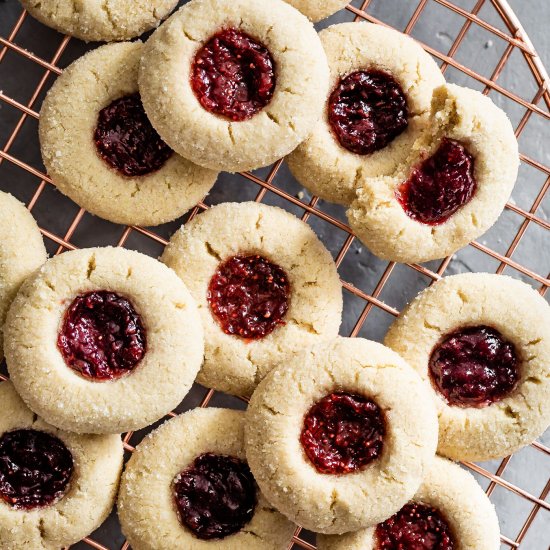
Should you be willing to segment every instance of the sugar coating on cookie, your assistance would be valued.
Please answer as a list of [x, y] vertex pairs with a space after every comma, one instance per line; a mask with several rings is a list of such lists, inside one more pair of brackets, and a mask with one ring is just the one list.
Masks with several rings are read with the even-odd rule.
[[50, 260], [22, 286], [9, 312], [5, 340], [8, 369], [16, 388], [30, 408], [58, 427], [80, 433], [117, 433], [142, 428], [161, 418], [180, 403], [193, 383], [203, 358], [203, 334], [200, 317], [193, 299], [180, 279], [160, 262], [134, 251], [107, 247], [67, 252]]
[[376, 255], [383, 259], [401, 262], [423, 262], [444, 257], [453, 253], [488, 230], [495, 222], [502, 211], [515, 183], [519, 164], [518, 144], [511, 124], [505, 113], [494, 104], [491, 99], [474, 90], [449, 84], [434, 90], [429, 127], [416, 141], [409, 157], [393, 174], [380, 177], [363, 176], [358, 186], [357, 197], [347, 212], [350, 225], [361, 241]]
[[86, 41], [117, 41], [130, 39], [156, 27], [176, 6], [178, 0], [110, 0], [87, 2], [76, 2], [72, 0], [22, 0], [23, 6], [28, 10], [30, 14], [44, 24], [61, 32]]
[[172, 152], [147, 119], [138, 91], [138, 68], [144, 45], [139, 42], [108, 44], [90, 52], [70, 65], [52, 86], [42, 106], [39, 127], [39, 133], [42, 157], [48, 173], [59, 190], [90, 212], [115, 223], [151, 226], [171, 221], [184, 214], [207, 194], [217, 178], [217, 172], [200, 167]]
[[240, 203], [227, 203], [216, 206], [197, 216], [174, 234], [162, 257], [163, 261], [182, 278], [198, 304], [206, 336], [205, 359], [197, 380], [203, 385], [233, 394], [248, 396], [268, 371], [291, 354], [316, 341], [319, 336], [336, 337], [341, 320], [342, 306], [342, 291], [335, 264], [330, 254], [307, 224], [281, 209], [252, 202]]
[[[76, 543], [96, 529], [108, 516], [115, 502], [123, 460], [123, 445], [119, 435], [80, 435], [62, 431], [47, 423], [31, 411], [17, 394], [12, 383], [8, 381], [0, 384], [0, 400], [2, 407], [0, 423], [0, 546], [6, 550], [18, 550], [22, 548], [30, 548], [38, 550], [54, 550]], [[7, 468], [5, 464], [14, 464], [18, 467]]]
[[299, 182], [315, 194], [328, 201], [349, 205], [355, 198], [355, 191], [363, 176], [378, 176], [390, 174], [407, 158], [414, 143], [427, 123], [433, 89], [444, 83], [443, 75], [434, 61], [413, 39], [392, 29], [365, 23], [344, 23], [331, 26], [321, 32], [320, 37], [328, 59], [330, 70], [329, 94], [326, 99], [325, 112], [312, 133], [287, 159], [290, 169]]
[[284, 0], [297, 9], [314, 22], [316, 22], [326, 18], [343, 8], [348, 4], [348, 0]]
[[504, 457], [529, 444], [544, 432], [550, 423], [550, 404], [547, 397], [550, 386], [548, 357], [550, 353], [550, 308], [544, 299], [528, 285], [510, 277], [481, 273], [446, 277], [425, 290], [414, 299], [389, 329], [385, 343], [405, 358], [422, 376], [437, 406], [440, 424], [438, 453], [456, 460], [486, 460]]
[[[23, 281], [42, 265], [46, 260], [47, 256], [42, 237], [36, 222], [24, 205], [8, 193], [0, 192], [0, 230], [2, 237], [0, 244], [0, 326], [3, 327], [8, 309], [18, 290]], [[3, 358], [3, 338], [0, 336], [0, 359]]]
[[[429, 547], [468, 550], [496, 550], [500, 548], [499, 524], [494, 506], [472, 475], [453, 462], [436, 456], [433, 462], [427, 470], [421, 486], [408, 504], [396, 514], [378, 526], [340, 535], [319, 535], [317, 539], [317, 550], [376, 550], [396, 548], [412, 548], [415, 543], [429, 542], [435, 545]], [[419, 521], [415, 522], [415, 515]]]
[[[124, 471], [117, 507], [122, 530], [135, 550], [162, 550], [166, 548], [206, 548], [230, 550], [277, 550], [290, 544], [296, 526], [271, 507], [251, 480], [244, 452], [244, 412], [217, 408], [193, 409], [168, 421], [145, 438], [137, 447]], [[187, 509], [193, 522], [185, 522]], [[203, 486], [211, 489], [209, 493], [200, 491]]]
[[416, 492], [434, 455], [437, 439], [437, 420], [436, 411], [421, 380], [400, 356], [380, 344], [362, 339], [339, 338], [326, 341], [283, 363], [267, 375], [252, 396], [248, 410], [245, 434], [247, 457], [254, 476], [267, 499], [291, 520], [308, 529], [321, 533], [335, 534], [359, 529], [383, 521], [402, 507]]
[[313, 26], [303, 15], [281, 0], [274, 0], [264, 7], [254, 0], [193, 0], [184, 6], [153, 34], [146, 45], [141, 65], [139, 83], [145, 109], [156, 130], [175, 151], [204, 167], [233, 172], [253, 169], [270, 164], [287, 154], [306, 138], [321, 115], [328, 79], [326, 56]]

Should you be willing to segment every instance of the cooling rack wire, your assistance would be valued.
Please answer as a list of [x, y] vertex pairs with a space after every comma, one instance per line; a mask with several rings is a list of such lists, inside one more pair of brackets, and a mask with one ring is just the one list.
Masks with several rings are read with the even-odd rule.
[[[449, 17], [460, 18], [459, 30], [447, 51], [440, 51], [424, 42], [423, 46], [439, 63], [444, 73], [452, 71], [477, 83], [477, 88], [492, 97], [499, 96], [518, 113], [514, 131], [519, 140], [530, 120], [536, 118], [548, 128], [550, 116], [549, 77], [530, 40], [513, 11], [505, 0], [412, 0], [407, 3], [408, 22], [397, 30], [413, 35], [419, 21], [430, 17], [430, 9], [446, 10]], [[39, 76], [37, 86], [23, 99], [15, 92], [0, 91], [0, 109], [5, 103], [17, 112], [13, 126], [0, 150], [0, 167], [7, 162], [16, 172], [12, 185], [17, 186], [17, 174], [26, 174], [25, 183], [30, 180], [33, 189], [26, 189], [28, 210], [37, 210], [51, 183], [40, 162], [30, 162], [17, 153], [14, 143], [28, 120], [38, 119], [39, 104], [52, 79], [61, 73], [61, 59], [71, 40], [68, 36], [58, 38], [59, 44], [50, 60], [32, 53], [17, 43], [24, 27], [32, 23], [24, 10], [15, 21], [7, 36], [0, 36], [0, 72], [7, 55], [18, 57], [15, 71], [21, 76], [31, 63]], [[550, 223], [540, 208], [550, 187], [550, 167], [534, 155], [521, 153], [522, 166], [529, 170], [531, 180], [539, 179], [541, 184], [530, 204], [520, 206], [511, 200], [505, 208], [520, 218], [510, 243], [499, 251], [497, 246], [488, 245], [482, 240], [468, 245], [494, 264], [496, 273], [509, 272], [534, 286], [544, 296], [550, 284], [548, 274], [539, 273], [525, 258], [536, 256], [534, 248], [526, 255], [516, 253], [529, 227], [536, 227], [548, 246]], [[466, 467], [475, 473], [490, 497], [498, 490], [508, 492], [520, 499], [525, 510], [525, 521], [515, 531], [514, 536], [502, 534], [502, 548], [522, 548], [528, 550], [546, 550], [550, 541], [549, 532], [543, 547], [534, 547], [527, 534], [537, 529], [537, 518], [550, 512], [550, 476], [544, 477], [542, 490], [533, 490], [528, 483], [506, 479], [507, 468], [513, 457], [508, 457], [493, 466], [465, 463]], [[250, 172], [238, 175], [241, 184], [252, 188], [256, 201], [262, 201], [269, 192], [294, 212], [298, 211], [304, 221], [320, 220], [343, 234], [343, 243], [334, 256], [339, 267], [354, 245], [354, 236], [348, 226], [336, 216], [326, 211], [316, 197], [304, 201], [301, 193], [292, 194], [277, 184], [276, 177], [283, 164], [280, 160], [268, 170], [263, 178]], [[381, 268], [377, 283], [368, 292], [343, 279], [344, 293], [361, 302], [360, 313], [348, 334], [357, 337], [369, 317], [379, 310], [393, 318], [400, 312], [383, 301], [383, 292], [391, 283], [392, 278], [401, 267], [390, 261]], [[488, 77], [465, 65], [458, 53], [462, 44], [474, 32], [480, 30], [490, 37], [485, 46], [492, 45], [493, 40], [502, 44], [502, 53]], [[76, 213], [64, 233], [41, 225], [41, 230], [51, 251], [57, 254], [77, 248], [72, 239], [79, 228], [88, 226], [82, 222], [87, 212], [75, 209]], [[519, 58], [526, 67], [534, 94], [528, 99], [498, 81], [512, 58], [516, 63]], [[132, 237], [138, 235], [161, 249], [167, 242], [166, 235], [138, 226], [119, 227], [119, 238], [109, 244], [128, 246]], [[432, 267], [420, 265], [406, 265], [410, 276], [420, 274], [427, 286], [442, 277], [454, 258], [450, 256]], [[389, 24], [372, 15], [374, 0], [368, 0], [347, 5], [349, 18], [385, 25]], [[128, 542], [106, 541], [94, 534], [71, 548], [94, 548], [98, 550], [129, 550]], [[298, 528], [289, 549], [315, 550], [312, 537]], [[550, 462], [550, 448], [536, 441], [530, 449], [542, 463], [547, 473]], [[215, 397], [215, 392], [204, 390], [199, 406], [206, 407]], [[122, 435], [127, 453], [133, 452], [132, 432]], [[204, 198], [188, 215], [188, 220], [208, 207]], [[530, 463], [528, 459], [522, 469], [526, 472]], [[550, 523], [546, 521], [540, 524], [544, 530]]]

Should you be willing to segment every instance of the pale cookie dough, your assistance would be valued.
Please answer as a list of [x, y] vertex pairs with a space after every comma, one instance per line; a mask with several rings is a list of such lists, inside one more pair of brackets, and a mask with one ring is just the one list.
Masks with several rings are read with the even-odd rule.
[[[310, 132], [321, 115], [328, 84], [328, 66], [320, 40], [311, 23], [299, 12], [281, 0], [272, 0], [265, 6], [255, 0], [192, 0], [171, 17], [147, 42], [141, 65], [139, 84], [144, 106], [156, 130], [175, 151], [194, 162], [208, 168], [233, 172], [253, 169], [270, 164], [291, 152]], [[191, 72], [195, 56], [202, 46], [220, 31], [232, 28], [245, 33], [268, 48], [274, 61], [276, 80], [273, 96], [268, 104], [251, 118], [237, 122], [213, 114], [202, 107], [191, 86]]]
[[20, 0], [31, 15], [44, 24], [66, 34], [88, 41], [113, 41], [130, 39], [158, 26], [163, 19], [172, 11], [178, 0], [28, 0]]
[[290, 169], [299, 182], [315, 194], [328, 201], [348, 205], [355, 199], [355, 191], [362, 177], [391, 174], [399, 164], [406, 160], [413, 144], [427, 124], [433, 88], [444, 84], [444, 78], [436, 63], [412, 38], [392, 29], [369, 23], [344, 23], [334, 25], [322, 31], [320, 37], [328, 59], [330, 70], [329, 96], [343, 78], [357, 71], [373, 69], [389, 73], [399, 84], [407, 99], [408, 125], [405, 131], [383, 148], [366, 155], [357, 154], [343, 147], [336, 137], [328, 119], [328, 98], [326, 102], [324, 114], [311, 134], [287, 159]]
[[[439, 511], [450, 528], [454, 550], [498, 550], [500, 546], [499, 525], [494, 506], [475, 480], [473, 476], [452, 462], [436, 456], [432, 465], [427, 471], [422, 484], [411, 502], [427, 505]], [[375, 527], [337, 536], [318, 535], [317, 540], [317, 550], [378, 550], [379, 544]]]
[[[8, 370], [16, 388], [31, 409], [54, 425], [78, 433], [117, 433], [142, 428], [161, 418], [180, 403], [193, 383], [203, 358], [203, 334], [199, 315], [193, 299], [177, 275], [158, 261], [133, 251], [107, 247], [67, 252], [50, 260], [22, 286], [9, 311], [6, 325], [5, 346]], [[67, 317], [67, 311], [77, 298], [94, 292], [109, 291], [129, 301], [141, 320], [146, 336], [145, 352], [133, 370], [116, 378], [101, 381], [85, 376], [68, 365], [59, 347], [58, 338]], [[85, 359], [92, 358], [91, 352], [85, 352]]]
[[[206, 346], [204, 363], [197, 379], [200, 384], [225, 392], [245, 396], [249, 396], [262, 378], [288, 355], [315, 343], [319, 336], [336, 337], [341, 322], [342, 304], [342, 288], [333, 259], [328, 251], [307, 224], [281, 209], [252, 202], [240, 203], [227, 203], [216, 206], [199, 215], [174, 234], [162, 257], [163, 261], [181, 277], [197, 302], [205, 331]], [[226, 334], [212, 313], [207, 297], [210, 281], [220, 265], [228, 259], [237, 255], [257, 255], [279, 265], [287, 274], [290, 286], [289, 306], [281, 324], [265, 337], [255, 340], [247, 340], [233, 334]]]
[[[0, 233], [2, 237], [0, 241], [0, 326], [2, 330], [8, 309], [22, 282], [46, 261], [47, 256], [42, 237], [36, 222], [24, 205], [8, 193], [0, 192]], [[0, 334], [0, 361], [3, 357], [3, 339]]]
[[316, 22], [326, 18], [343, 8], [348, 4], [348, 0], [284, 0], [297, 9], [314, 22]]
[[224, 455], [245, 461], [244, 444], [244, 412], [217, 408], [195, 409], [168, 421], [145, 438], [137, 447], [126, 467], [122, 480], [118, 504], [118, 512], [123, 531], [134, 550], [160, 550], [180, 548], [188, 550], [216, 549], [231, 550], [285, 550], [291, 542], [296, 527], [269, 505], [261, 493], [257, 491], [257, 503], [251, 520], [238, 532], [219, 539], [204, 540], [197, 537], [180, 521], [175, 502], [174, 481], [179, 474], [191, 466], [196, 458], [205, 453]]
[[[518, 144], [511, 124], [505, 113], [494, 104], [491, 99], [474, 90], [449, 84], [435, 90], [432, 104], [431, 127], [414, 145], [410, 158], [390, 176], [380, 177], [364, 177], [359, 184], [357, 196], [347, 213], [351, 227], [359, 238], [374, 254], [383, 259], [401, 262], [423, 262], [444, 257], [453, 253], [487, 231], [495, 222], [503, 209], [515, 183], [519, 164]], [[407, 180], [411, 172], [422, 160], [431, 156], [438, 148], [443, 138], [457, 141], [465, 147], [474, 159], [474, 177], [477, 183], [477, 187], [471, 199], [462, 206], [445, 221], [436, 225], [420, 223], [407, 214], [397, 198], [396, 191], [400, 184]]]
[[26, 509], [15, 508], [0, 497], [0, 547], [4, 550], [20, 550], [24, 548], [35, 550], [56, 550], [76, 543], [96, 529], [107, 518], [115, 502], [123, 460], [123, 445], [119, 435], [78, 435], [59, 430], [47, 423], [27, 408], [16, 392], [11, 382], [2, 382], [0, 386], [0, 402], [2, 406], [2, 415], [0, 415], [0, 438], [7, 432], [16, 430], [29, 429], [47, 433], [61, 440], [72, 454], [74, 468], [65, 493], [51, 504], [40, 508]]
[[158, 169], [147, 172], [134, 170], [124, 173], [102, 158], [95, 142], [95, 135], [99, 114], [116, 100], [135, 95], [138, 91], [138, 71], [143, 45], [140, 41], [131, 43], [109, 44], [90, 52], [73, 63], [55, 82], [44, 101], [40, 115], [39, 133], [43, 160], [49, 174], [58, 189], [88, 211], [115, 223], [151, 226], [174, 220], [192, 207], [208, 193], [217, 178], [217, 172], [200, 167], [173, 153]]
[[[318, 345], [272, 371], [260, 384], [250, 400], [245, 435], [247, 457], [254, 476], [267, 499], [279, 510], [301, 526], [320, 533], [337, 534], [370, 526], [388, 518], [413, 497], [433, 459], [437, 438], [437, 420], [436, 411], [421, 380], [400, 356], [380, 344], [363, 339], [337, 338]], [[338, 475], [320, 473], [306, 455], [300, 440], [305, 416], [313, 405], [326, 396], [339, 390], [374, 400], [384, 414], [385, 430], [381, 455], [361, 469]]]
[[[550, 423], [550, 308], [544, 299], [528, 285], [510, 277], [480, 273], [456, 275], [444, 278], [427, 289], [414, 299], [389, 329], [385, 343], [405, 358], [421, 375], [437, 406], [439, 417], [439, 453], [455, 460], [479, 461], [504, 457], [530, 443], [543, 433]], [[462, 327], [487, 326], [497, 330], [505, 339], [513, 344], [519, 361], [519, 382], [509, 395], [482, 408], [473, 407], [451, 406], [432, 383], [428, 365], [432, 351], [444, 336]]]

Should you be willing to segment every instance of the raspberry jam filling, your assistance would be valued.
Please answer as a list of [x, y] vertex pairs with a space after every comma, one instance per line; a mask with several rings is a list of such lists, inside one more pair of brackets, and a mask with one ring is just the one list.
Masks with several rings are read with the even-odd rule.
[[234, 121], [242, 121], [252, 117], [269, 103], [274, 93], [276, 79], [273, 59], [268, 49], [245, 33], [234, 29], [226, 29], [213, 36], [197, 53], [192, 67], [191, 84], [194, 92], [201, 105], [208, 111]]
[[343, 392], [335, 392], [326, 396], [311, 407], [305, 417], [301, 437], [301, 443], [308, 458], [320, 473], [331, 474], [341, 474], [348, 473], [361, 469], [380, 456], [383, 448], [383, 438], [385, 434], [385, 424], [382, 411], [374, 401], [361, 396]]
[[211, 310], [225, 333], [248, 339], [260, 339], [271, 333], [278, 326], [284, 324], [284, 317], [289, 307], [290, 287], [287, 275], [281, 267], [258, 255], [234, 256], [220, 265], [210, 282], [207, 296]]
[[406, 97], [401, 87], [391, 74], [379, 70], [355, 71], [341, 80], [330, 96], [328, 106], [328, 116], [329, 122], [340, 144], [349, 151], [361, 155], [369, 154], [383, 148], [404, 131], [408, 125], [408, 111]]
[[436, 152], [417, 166], [406, 181], [401, 184], [396, 191], [396, 197], [409, 217], [423, 224], [436, 225], [443, 223], [452, 215], [471, 200], [475, 193], [477, 185], [474, 176], [474, 159], [464, 146], [456, 141], [444, 138]]
[[84, 377], [99, 381], [119, 378], [133, 370], [142, 359], [146, 351], [146, 333], [138, 313], [127, 299], [109, 291], [94, 291], [76, 297], [66, 311], [62, 326], [59, 332], [57, 345], [67, 365]]
[[203, 540], [220, 539], [238, 532], [252, 519], [257, 501], [255, 482], [247, 464], [239, 459], [229, 456], [206, 453], [197, 457], [190, 468], [180, 473], [174, 481], [174, 490], [175, 500], [181, 522], [198, 538]]
[[94, 134], [94, 139], [98, 153], [107, 164], [124, 176], [130, 177], [143, 176], [156, 171], [161, 168], [173, 153], [166, 143], [162, 140], [147, 118], [139, 95], [137, 93], [117, 99], [99, 112], [96, 128]]
[[4, 433], [0, 438], [0, 498], [15, 508], [28, 510], [53, 504], [65, 493], [73, 472], [73, 458], [71, 453], [60, 439], [44, 432], [28, 429], [21, 429]]
[[429, 372], [434, 385], [450, 405], [481, 408], [504, 398], [512, 392], [519, 380], [519, 363], [514, 345], [506, 340], [497, 330], [486, 326], [477, 326], [457, 330], [445, 336], [432, 352], [429, 362]]
[[453, 550], [455, 546], [449, 525], [437, 509], [420, 503], [408, 503], [398, 513], [376, 527], [377, 550]]

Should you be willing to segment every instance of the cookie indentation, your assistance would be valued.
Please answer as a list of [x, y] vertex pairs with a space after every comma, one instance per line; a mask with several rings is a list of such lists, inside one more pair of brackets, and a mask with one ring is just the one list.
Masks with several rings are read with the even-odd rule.
[[289, 306], [290, 294], [290, 285], [287, 275], [281, 267], [258, 255], [234, 256], [220, 265], [210, 281], [208, 289], [208, 301], [212, 312], [225, 333], [248, 339], [259, 339], [268, 335], [278, 326], [284, 323], [284, 318]]
[[178, 475], [174, 482], [174, 495], [181, 522], [200, 539], [207, 540], [224, 538], [239, 531], [252, 519], [257, 500], [255, 482], [248, 466], [244, 461], [230, 456], [205, 453], [196, 458], [191, 467]]
[[377, 548], [381, 550], [407, 549], [424, 550], [453, 550], [455, 546], [449, 525], [438, 510], [430, 506], [419, 503], [408, 503], [398, 513], [376, 527]]
[[194, 93], [203, 107], [208, 111], [234, 121], [241, 121], [251, 118], [269, 103], [273, 95], [276, 81], [273, 58], [267, 48], [245, 33], [234, 29], [226, 29], [213, 36], [197, 53], [193, 64], [191, 82]]
[[117, 99], [99, 112], [94, 138], [97, 150], [101, 158], [111, 167], [123, 175], [129, 177], [143, 176], [159, 170], [171, 156], [173, 152], [161, 138], [151, 124], [145, 113], [139, 94], [135, 93]]
[[57, 345], [67, 365], [83, 376], [97, 381], [115, 379], [127, 374], [137, 366], [146, 353], [146, 332], [140, 317], [129, 300], [113, 292], [105, 291], [94, 291], [76, 297], [67, 310], [58, 337]]
[[474, 158], [462, 144], [454, 140], [444, 138], [436, 152], [430, 157], [426, 159], [414, 169], [408, 179], [400, 185], [396, 191], [396, 197], [409, 217], [423, 224], [436, 225], [443, 223], [452, 215], [471, 200], [475, 193], [477, 185], [474, 176]]
[[401, 87], [391, 74], [379, 70], [356, 71], [342, 79], [329, 97], [328, 112], [329, 122], [340, 144], [349, 151], [361, 155], [367, 155], [383, 148], [404, 131], [408, 125], [408, 116], [407, 99]]
[[30, 429], [20, 429], [4, 433], [0, 438], [0, 498], [15, 508], [27, 510], [50, 505], [56, 501], [65, 493], [73, 472], [73, 458], [71, 453], [62, 441], [56, 437], [44, 432]]
[[385, 433], [385, 423], [381, 409], [375, 402], [364, 397], [344, 392], [335, 392], [326, 396], [311, 407], [305, 417], [301, 437], [301, 442], [306, 455], [320, 473], [339, 474], [348, 473], [361, 469], [380, 456], [383, 448], [383, 440]]
[[445, 336], [432, 352], [429, 363], [429, 371], [433, 384], [450, 405], [481, 408], [487, 406], [508, 396], [516, 386], [520, 378], [517, 353], [514, 345], [508, 341], [496, 330], [487, 326], [476, 326], [457, 330]]

